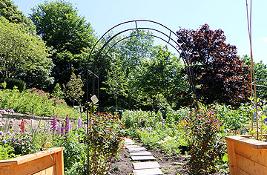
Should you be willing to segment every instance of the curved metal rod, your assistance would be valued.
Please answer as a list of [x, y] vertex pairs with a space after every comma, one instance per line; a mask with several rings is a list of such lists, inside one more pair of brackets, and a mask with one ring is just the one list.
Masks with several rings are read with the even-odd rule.
[[[153, 30], [158, 32], [164, 35], [169, 38], [169, 42], [164, 41], [170, 45], [173, 45], [169, 43], [170, 39], [171, 40], [179, 47], [179, 45], [172, 37], [171, 39], [171, 34], [172, 34], [177, 37], [179, 36], [169, 28], [166, 26], [158, 22], [151, 20], [129, 20], [131, 21], [126, 21], [118, 24], [112, 27], [105, 32], [97, 41], [91, 49], [89, 54], [89, 58], [91, 58], [92, 54], [96, 47], [99, 42], [104, 39], [105, 35], [106, 35], [112, 30], [122, 25], [129, 23], [135, 23], [135, 27], [134, 30], [140, 29], [144, 29]], [[166, 29], [170, 32], [169, 35], [168, 35], [161, 31], [153, 28], [147, 28], [137, 27], [137, 22], [146, 22], [156, 24]], [[192, 88], [193, 93], [195, 93], [195, 88], [193, 84], [193, 76], [194, 76], [190, 66], [190, 63], [186, 61], [186, 60], [182, 58], [187, 67], [187, 72], [191, 88]], [[105, 42], [101, 48], [97, 53], [96, 56], [100, 55], [100, 54], [105, 47], [107, 46], [110, 41], [120, 34], [134, 29], [128, 29], [117, 33], [117, 34], [113, 36], [107, 41], [105, 41]], [[175, 47], [174, 47], [176, 51], [180, 54], [179, 50]], [[154, 37], [158, 38], [160, 37], [155, 36]], [[162, 37], [161, 39], [163, 39]]]
[[[151, 20], [128, 20], [130, 21], [126, 21], [118, 24], [112, 27], [105, 32], [97, 41], [94, 45], [89, 54], [89, 56], [90, 58], [95, 48], [99, 42], [103, 39], [104, 39], [104, 36], [112, 30], [122, 25], [129, 23], [145, 22], [156, 24], [161, 26], [170, 31], [170, 35], [171, 33], [173, 34], [177, 37], [178, 37], [176, 33], [166, 26], [158, 22]], [[139, 29], [137, 26], [135, 29]], [[170, 39], [171, 34], [169, 37]]]
[[[121, 34], [129, 31], [136, 30], [136, 28], [129, 28], [131, 29], [126, 29], [117, 33], [107, 40], [105, 43], [100, 49], [97, 53], [96, 56], [97, 57], [101, 54], [102, 50], [108, 45], [111, 40], [112, 40], [117, 36]], [[143, 28], [139, 28], [137, 29], [146, 30], [153, 30], [162, 34], [166, 36], [167, 37], [169, 36], [163, 32], [156, 29], [151, 28], [147, 28], [145, 27]], [[174, 39], [170, 38], [174, 43], [178, 45], [178, 44]], [[181, 53], [177, 50], [179, 54]]]
[[[121, 39], [116, 42], [110, 47], [108, 49], [104, 54], [103, 56], [106, 56], [113, 47], [114, 47], [119, 43], [126, 39], [136, 36], [139, 36], [137, 35], [130, 35], [132, 36], [127, 36]], [[166, 40], [158, 36], [151, 34], [146, 35], [149, 36], [150, 36], [160, 39], [168, 44], [172, 47], [179, 53], [178, 49], [172, 44], [170, 43]]]
[[[186, 66], [184, 67], [187, 67], [186, 71], [187, 71], [189, 82], [192, 90], [195, 94], [195, 88], [193, 84], [193, 75], [191, 71], [191, 67], [186, 61], [183, 57], [182, 59]], [[112, 40], [117, 36], [125, 32], [132, 30], [137, 30], [135, 29], [129, 29], [122, 31], [116, 34], [107, 41], [106, 42], [99, 51], [96, 56], [98, 56], [97, 57], [102, 55], [102, 51], [109, 43]], [[130, 38], [134, 36], [138, 36], [139, 35], [134, 35], [132, 36], [128, 36], [123, 38], [116, 42], [105, 52], [104, 56], [106, 56], [109, 51], [116, 45], [120, 42], [128, 38]], [[148, 35], [153, 37], [158, 38], [165, 42], [171, 46], [180, 54], [179, 50], [172, 44], [168, 41], [158, 36], [151, 34]], [[166, 36], [167, 36], [166, 34], [160, 31], [159, 32], [161, 33]], [[152, 30], [159, 31], [155, 29], [154, 29]], [[175, 40], [174, 42], [176, 43]], [[148, 29], [147, 27], [146, 29]]]

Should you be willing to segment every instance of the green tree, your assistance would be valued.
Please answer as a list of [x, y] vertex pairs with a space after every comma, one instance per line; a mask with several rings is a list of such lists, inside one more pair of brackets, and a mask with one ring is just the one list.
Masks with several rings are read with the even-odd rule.
[[121, 43], [119, 47], [120, 53], [122, 54], [123, 60], [122, 65], [128, 70], [127, 74], [129, 74], [129, 72], [133, 72], [134, 69], [141, 64], [142, 59], [146, 58], [150, 58], [152, 56], [153, 48], [153, 44], [154, 40], [153, 40], [152, 36], [149, 35], [150, 33], [143, 30], [137, 30], [139, 31], [134, 31], [130, 33], [130, 39], [126, 40], [126, 41]]
[[173, 107], [180, 106], [186, 104], [185, 94], [188, 94], [189, 86], [186, 79], [186, 75], [183, 72], [184, 66], [177, 57], [170, 53], [166, 47], [156, 46], [158, 47], [154, 47], [154, 54], [155, 56], [150, 59], [144, 61], [142, 65], [143, 67], [136, 79], [136, 86], [141, 90], [141, 94], [142, 100], [147, 105], [153, 106], [158, 108], [163, 107], [162, 100], [163, 99]]
[[111, 59], [111, 63], [107, 73], [107, 79], [104, 83], [104, 88], [103, 88], [105, 91], [110, 97], [109, 99], [108, 97], [108, 103], [110, 103], [110, 105], [113, 105], [115, 99], [116, 106], [125, 107], [128, 105], [126, 100], [128, 96], [128, 80], [125, 74], [124, 67], [123, 69], [121, 55], [117, 54], [116, 55], [114, 51], [113, 53], [113, 57]]
[[[72, 67], [76, 70], [79, 69], [81, 65], [88, 65], [82, 63], [88, 61], [83, 58], [84, 55], [84, 51], [88, 51], [88, 47], [89, 49], [95, 41], [95, 37], [90, 23], [86, 22], [85, 18], [78, 15], [78, 11], [69, 3], [62, 1], [52, 1], [43, 3], [34, 8], [30, 17], [33, 21], [36, 26], [37, 34], [39, 34], [49, 47], [53, 47], [55, 53], [51, 56], [55, 65], [53, 72], [56, 82], [63, 84], [67, 83], [66, 80], [68, 80], [70, 76]], [[86, 70], [85, 66], [83, 69]]]
[[66, 85], [65, 94], [67, 99], [71, 101], [74, 106], [75, 102], [80, 104], [82, 96], [84, 95], [84, 91], [82, 89], [84, 85], [80, 75], [76, 76], [74, 72], [72, 72], [69, 82]]
[[10, 23], [8, 20], [3, 17], [0, 17], [0, 63], [0, 78], [4, 79], [9, 78], [15, 78], [24, 80], [27, 84], [28, 87], [36, 87], [43, 88], [52, 83], [54, 81], [50, 76], [53, 64], [50, 58], [48, 58], [49, 54], [44, 42], [37, 36], [28, 33], [25, 29], [21, 24]]
[[[257, 63], [254, 63], [254, 68], [256, 81], [257, 87], [257, 94], [259, 98], [263, 99], [267, 99], [267, 65], [261, 61]], [[251, 65], [250, 61], [250, 57], [247, 55], [245, 55], [242, 59], [244, 60], [245, 64], [249, 66]]]
[[167, 48], [159, 46], [153, 46], [153, 40], [146, 31], [135, 31], [130, 34], [130, 38], [119, 44], [113, 51], [110, 58], [110, 67], [108, 70], [107, 78], [105, 82], [105, 91], [109, 96], [110, 105], [114, 104], [114, 100], [119, 107], [128, 108], [134, 108], [155, 109], [160, 107], [160, 105], [176, 107], [186, 104], [188, 101], [188, 84], [186, 80], [186, 76], [183, 72], [183, 65], [178, 58], [169, 52]]
[[35, 27], [32, 21], [28, 18], [20, 11], [18, 9], [11, 0], [0, 0], [0, 16], [1, 16], [5, 18], [10, 22], [14, 23], [21, 24], [32, 33], [35, 33]]
[[52, 96], [57, 98], [62, 99], [64, 98], [64, 92], [63, 92], [61, 87], [59, 83], [56, 83], [53, 90], [52, 95]]

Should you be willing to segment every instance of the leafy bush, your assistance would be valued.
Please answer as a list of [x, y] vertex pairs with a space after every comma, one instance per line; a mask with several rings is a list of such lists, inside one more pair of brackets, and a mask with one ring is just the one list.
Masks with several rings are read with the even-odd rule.
[[161, 113], [141, 111], [130, 111], [126, 110], [128, 111], [123, 112], [122, 122], [124, 123], [126, 128], [140, 128], [151, 127], [155, 126], [155, 123], [162, 122], [162, 120]]
[[235, 132], [235, 133], [239, 131], [242, 132], [244, 132], [245, 131], [250, 120], [250, 110], [248, 105], [241, 105], [239, 108], [235, 109], [228, 105], [229, 106], [224, 105], [220, 105], [216, 104], [217, 105], [213, 105], [214, 110], [216, 110], [217, 115], [219, 119], [222, 123], [226, 132], [228, 133]]
[[196, 175], [202, 175], [211, 174], [217, 172], [216, 166], [220, 160], [221, 161], [225, 151], [225, 146], [223, 140], [222, 134], [220, 132], [220, 123], [214, 110], [210, 110], [203, 106], [200, 106], [199, 109], [193, 110], [191, 114], [187, 119], [187, 124], [188, 132], [190, 136], [190, 149], [189, 153], [191, 156], [189, 161], [187, 165], [188, 167], [189, 174]]
[[0, 143], [0, 160], [4, 160], [6, 159], [13, 158], [15, 156], [14, 152], [14, 148], [11, 146], [7, 144], [3, 144], [3, 141], [1, 145]]
[[126, 111], [123, 113], [122, 120], [125, 125], [127, 133], [133, 137], [137, 137], [141, 140], [143, 144], [153, 149], [159, 149], [169, 155], [175, 155], [181, 153], [179, 148], [184, 146], [188, 146], [187, 137], [183, 124], [183, 120], [186, 116], [189, 111], [185, 108], [180, 109], [183, 112], [177, 111], [172, 111], [170, 110], [166, 112], [166, 119], [164, 120], [161, 113], [141, 111]]
[[5, 109], [13, 108], [16, 112], [33, 114], [39, 116], [51, 116], [55, 115], [63, 117], [64, 116], [69, 115], [69, 116], [78, 118], [80, 114], [74, 109], [70, 107], [65, 104], [58, 104], [54, 101], [50, 99], [46, 96], [41, 96], [35, 93], [30, 92], [29, 90], [21, 92], [20, 92], [16, 89], [11, 90], [7, 89], [3, 90], [0, 90], [0, 108]]
[[54, 140], [55, 144], [59, 146], [64, 147], [64, 165], [65, 173], [66, 175], [70, 175], [74, 174], [76, 175], [80, 175], [84, 174], [85, 170], [84, 166], [86, 158], [86, 146], [85, 144], [80, 142], [82, 137], [84, 137], [84, 129], [83, 132], [78, 131], [80, 130], [75, 130], [63, 136], [55, 136]]
[[110, 114], [99, 114], [95, 116], [92, 116], [91, 121], [91, 123], [89, 131], [88, 138], [90, 146], [90, 161], [89, 168], [90, 174], [93, 174], [102, 175], [106, 174], [110, 166], [111, 160], [113, 158], [117, 155], [119, 149], [120, 149], [123, 134], [123, 129], [120, 121], [117, 116], [114, 116]]
[[14, 89], [12, 88], [17, 87], [20, 92], [24, 91], [26, 88], [26, 83], [22, 80], [11, 78], [7, 78], [9, 79], [5, 79], [4, 82], [6, 82], [6, 87], [4, 88], [10, 89]]

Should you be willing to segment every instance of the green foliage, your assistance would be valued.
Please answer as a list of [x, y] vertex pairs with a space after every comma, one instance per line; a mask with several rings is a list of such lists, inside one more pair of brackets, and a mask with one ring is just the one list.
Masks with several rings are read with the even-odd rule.
[[247, 105], [242, 104], [239, 108], [235, 109], [233, 107], [224, 105], [220, 105], [216, 104], [214, 107], [216, 111], [218, 119], [221, 121], [226, 133], [235, 133], [239, 131], [241, 132], [241, 134], [247, 130], [247, 126], [250, 121], [250, 107]]
[[32, 10], [32, 14], [30, 16], [36, 26], [37, 32], [43, 39], [47, 42], [48, 46], [54, 46], [52, 47], [58, 51], [56, 52], [68, 51], [73, 54], [77, 53], [81, 53], [82, 49], [88, 47], [94, 39], [93, 35], [93, 31], [89, 23], [86, 22], [85, 18], [78, 15], [78, 11], [74, 8], [72, 4], [62, 1], [54, 1], [50, 2], [47, 2], [40, 4]]
[[155, 112], [135, 111], [125, 111], [122, 116], [122, 120], [127, 130], [126, 130], [128, 134], [134, 137], [138, 137], [142, 142], [144, 144], [149, 147], [153, 149], [160, 149], [168, 155], [178, 155], [182, 151], [184, 154], [184, 150], [180, 150], [180, 148], [188, 146], [188, 143], [186, 133], [184, 129], [184, 124], [183, 119], [187, 116], [179, 116], [180, 112], [178, 111], [168, 111], [166, 120], [164, 121], [160, 112], [156, 113]]
[[81, 143], [80, 144], [81, 140], [84, 136], [83, 137], [84, 129], [83, 132], [79, 132], [79, 130], [75, 130], [67, 134], [65, 137], [59, 136], [55, 138], [54, 139], [56, 143], [55, 142], [56, 145], [64, 147], [64, 165], [65, 173], [68, 175], [76, 174], [78, 175], [82, 175], [84, 171], [84, 165], [86, 158], [86, 145]]
[[64, 1], [58, 1], [56, 0], [51, 2], [45, 2], [39, 5], [32, 10], [32, 14], [30, 16], [36, 26], [37, 34], [41, 36], [48, 46], [53, 48], [54, 52], [51, 56], [55, 65], [53, 72], [53, 76], [55, 77], [55, 81], [61, 84], [66, 84], [71, 74], [72, 68], [74, 68], [76, 72], [77, 70], [85, 72], [89, 63], [88, 54], [86, 54], [94, 43], [95, 43], [96, 39], [94, 35], [93, 30], [90, 24], [86, 22], [85, 18], [78, 15], [78, 11], [74, 8], [72, 4]]
[[189, 174], [196, 175], [201, 175], [212, 174], [218, 171], [216, 164], [221, 161], [224, 155], [225, 151], [225, 147], [224, 140], [220, 132], [220, 122], [217, 117], [217, 114], [212, 109], [208, 109], [204, 106], [199, 105], [198, 109], [193, 110], [191, 114], [187, 119], [187, 127], [190, 138], [189, 142], [190, 144], [190, 149], [189, 153], [191, 157], [188, 163], [187, 163]]
[[51, 95], [56, 98], [63, 99], [64, 97], [64, 92], [63, 92], [59, 83], [55, 83], [57, 84], [55, 85], [53, 91]]
[[155, 123], [158, 123], [162, 121], [161, 116], [161, 114], [159, 113], [148, 111], [149, 112], [138, 110], [140, 111], [133, 111], [127, 110], [123, 112], [122, 121], [124, 124], [126, 128], [132, 128], [134, 129], [151, 127], [155, 126]]
[[113, 158], [117, 155], [119, 149], [120, 149], [123, 133], [123, 129], [120, 121], [117, 116], [114, 116], [110, 114], [99, 114], [101, 115], [91, 116], [94, 118], [91, 118], [91, 123], [88, 136], [88, 140], [90, 145], [90, 162], [89, 166], [90, 174], [95, 174], [102, 175], [106, 174], [110, 166], [111, 160]]
[[4, 88], [10, 89], [14, 89], [12, 88], [17, 87], [20, 92], [24, 91], [26, 88], [26, 83], [24, 81], [17, 79], [9, 78], [4, 80], [6, 83], [6, 87]]
[[[153, 57], [142, 62], [141, 70], [137, 74], [135, 77], [136, 81], [133, 82], [133, 87], [136, 91], [140, 93], [139, 96], [141, 103], [146, 103], [143, 105], [150, 105], [157, 108], [177, 107], [187, 104], [185, 98], [179, 98], [188, 92], [189, 88], [188, 80], [186, 82], [186, 76], [181, 71], [185, 68], [181, 62], [177, 57], [170, 53], [166, 47], [164, 48], [159, 46], [154, 48]], [[164, 106], [164, 102], [168, 106]], [[136, 89], [138, 86], [138, 90]]]
[[[262, 61], [258, 63], [254, 63], [255, 78], [257, 87], [257, 93], [258, 97], [262, 99], [266, 99], [267, 97], [267, 79], [266, 81], [267, 73], [267, 65], [265, 64]], [[249, 56], [246, 55], [242, 58], [246, 65], [248, 65], [250, 68], [251, 63], [249, 62], [251, 61]]]
[[27, 33], [23, 27], [19, 24], [10, 23], [9, 21], [2, 17], [0, 17], [0, 54], [0, 62], [3, 64], [0, 64], [0, 79], [10, 78], [14, 78], [23, 80], [27, 82], [27, 86], [32, 87], [32, 86], [39, 87], [43, 88], [51, 83], [53, 79], [50, 77], [50, 73], [53, 66], [52, 60], [48, 58], [48, 51], [46, 47], [44, 42], [38, 37], [34, 35]]
[[4, 160], [6, 159], [13, 158], [15, 156], [14, 153], [14, 148], [11, 146], [7, 144], [0, 144], [0, 160]]
[[54, 115], [64, 117], [68, 115], [72, 117], [79, 117], [79, 113], [77, 111], [63, 103], [64, 104], [57, 104], [52, 100], [51, 100], [46, 96], [42, 96], [35, 94], [37, 93], [32, 93], [28, 90], [20, 93], [17, 89], [12, 89], [14, 90], [5, 89], [7, 90], [0, 90], [0, 108], [5, 109], [13, 109], [17, 112], [24, 113], [28, 113], [33, 114], [39, 116], [52, 116]]
[[66, 93], [66, 98], [70, 100], [73, 104], [76, 102], [78, 102], [80, 104], [82, 96], [84, 95], [84, 91], [82, 89], [84, 85], [83, 86], [83, 82], [80, 75], [76, 76], [74, 72], [72, 72], [69, 82], [66, 84], [65, 95]]
[[12, 0], [1, 0], [0, 3], [0, 16], [2, 16], [8, 20], [9, 22], [13, 23], [22, 24], [23, 26], [23, 27], [27, 28], [28, 31], [32, 33], [35, 33], [35, 27], [32, 21], [24, 15], [23, 15], [21, 11], [18, 10], [17, 6], [15, 6]]
[[159, 46], [153, 46], [153, 41], [150, 33], [141, 30], [137, 32], [135, 31], [130, 34], [131, 38], [119, 44], [119, 46], [113, 50], [107, 75], [107, 78], [104, 84], [106, 85], [104, 89], [106, 93], [112, 97], [109, 99], [111, 104], [115, 101], [117, 107], [122, 108], [138, 109], [139, 108], [147, 110], [157, 110], [160, 108], [176, 108], [188, 104], [189, 98], [188, 100], [189, 95], [187, 95], [189, 86], [186, 80], [186, 76], [182, 71], [184, 68], [182, 62], [165, 47]]
[[14, 154], [17, 155], [24, 155], [32, 153], [34, 153], [35, 149], [34, 151], [34, 144], [33, 146], [32, 141], [33, 141], [31, 135], [25, 134], [18, 134], [11, 140], [10, 144], [14, 149]]

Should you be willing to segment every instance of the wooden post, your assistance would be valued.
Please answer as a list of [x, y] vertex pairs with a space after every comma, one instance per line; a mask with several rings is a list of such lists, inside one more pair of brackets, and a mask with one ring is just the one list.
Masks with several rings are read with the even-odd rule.
[[56, 162], [56, 175], [64, 175], [64, 163], [63, 152], [63, 148], [62, 151], [61, 151], [57, 153]]

